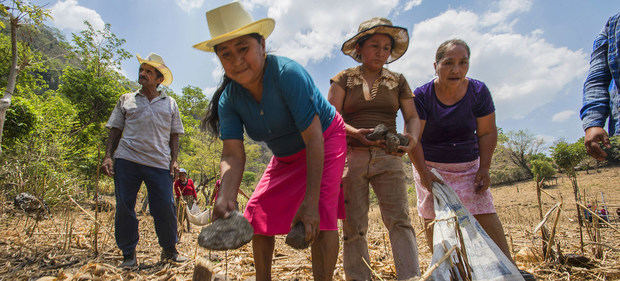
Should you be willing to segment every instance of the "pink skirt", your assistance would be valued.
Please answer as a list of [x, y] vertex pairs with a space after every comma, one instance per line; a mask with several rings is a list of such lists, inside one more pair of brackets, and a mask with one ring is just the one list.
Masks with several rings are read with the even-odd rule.
[[[246, 207], [244, 214], [253, 227], [255, 234], [271, 236], [281, 234], [287, 234], [290, 230], [291, 223], [305, 196], [307, 168], [306, 161], [306, 151], [305, 149], [293, 155], [282, 157], [273, 157], [256, 187]], [[337, 230], [337, 218], [344, 218], [344, 199], [341, 186], [341, 180], [346, 158], [346, 135], [344, 121], [337, 112], [331, 124], [323, 134], [324, 140], [324, 165], [320, 189], [319, 206], [320, 230]]]
[[[473, 215], [496, 213], [491, 193], [488, 188], [485, 192], [480, 194], [476, 193], [476, 188], [474, 183], [476, 174], [479, 167], [479, 159], [470, 162], [456, 163], [441, 163], [426, 161], [426, 165], [430, 168], [435, 168], [443, 178], [446, 183], [454, 189], [462, 203], [469, 211]], [[414, 166], [413, 173], [417, 194], [418, 214], [425, 219], [435, 219], [433, 195], [422, 185], [420, 177]]]

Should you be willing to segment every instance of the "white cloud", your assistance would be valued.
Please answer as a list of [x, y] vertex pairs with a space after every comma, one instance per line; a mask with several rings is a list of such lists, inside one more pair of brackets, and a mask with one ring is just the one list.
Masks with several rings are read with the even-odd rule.
[[210, 100], [212, 97], [215, 91], [218, 89], [219, 85], [212, 87], [207, 87], [202, 90], [202, 93]]
[[176, 4], [183, 10], [186, 12], [188, 12], [192, 10], [193, 9], [202, 7], [203, 3], [204, 5], [205, 0], [175, 0]]
[[422, 2], [422, 0], [410, 0], [405, 4], [404, 11], [407, 11], [411, 9], [416, 6], [420, 5]]
[[572, 118], [576, 120], [578, 116], [576, 111], [572, 110], [566, 110], [557, 113], [553, 115], [552, 120], [554, 122], [562, 122]]
[[96, 11], [79, 5], [77, 0], [67, 0], [63, 1], [59, 1], [50, 8], [51, 15], [53, 18], [53, 22], [55, 26], [61, 29], [66, 29], [76, 31], [82, 30], [87, 27], [82, 22], [87, 21], [97, 30], [101, 30], [104, 28], [105, 24], [101, 16]]
[[543, 33], [539, 29], [526, 34], [519, 34], [502, 27], [516, 22], [515, 15], [530, 8], [530, 2], [501, 1], [497, 12], [491, 11], [480, 15], [470, 11], [449, 10], [435, 17], [416, 24], [411, 32], [411, 44], [406, 55], [390, 67], [406, 75], [411, 86], [421, 85], [431, 79], [434, 73], [433, 65], [436, 49], [440, 43], [448, 39], [457, 38], [465, 40], [471, 48], [471, 64], [468, 76], [485, 82], [493, 94], [499, 120], [511, 118], [520, 119], [541, 106], [570, 93], [564, 88], [575, 79], [584, 77], [587, 66], [587, 55], [581, 50], [575, 51], [553, 45], [541, 37]]
[[535, 138], [543, 141], [543, 146], [547, 146], [548, 147], [554, 143], [555, 141], [556, 143], [557, 138], [553, 136], [541, 134], [539, 134], [535, 136]]
[[364, 20], [377, 16], [387, 17], [390, 11], [398, 4], [398, 0], [385, 0], [369, 1], [362, 4], [357, 0], [341, 0], [337, 1], [329, 0], [304, 1], [286, 0], [244, 0], [242, 4], [250, 10], [258, 6], [267, 7], [267, 16], [275, 19], [276, 27], [273, 33], [269, 38], [267, 48], [275, 50], [277, 54], [289, 57], [304, 65], [311, 61], [317, 62], [330, 57], [338, 51], [342, 43], [349, 37], [355, 34], [360, 23]]
[[[532, 4], [532, 0], [502, 0], [496, 4], [496, 11], [491, 11], [486, 13], [481, 20], [481, 24], [488, 26], [493, 26], [496, 28], [502, 29], [502, 26], [506, 26], [505, 24], [507, 19], [511, 16], [516, 13], [527, 11], [529, 10]], [[508, 25], [511, 27], [513, 23], [511, 21], [511, 25]]]

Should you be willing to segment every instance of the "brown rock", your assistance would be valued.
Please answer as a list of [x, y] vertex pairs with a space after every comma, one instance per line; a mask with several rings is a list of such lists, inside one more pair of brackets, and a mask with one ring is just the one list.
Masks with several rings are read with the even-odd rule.
[[236, 249], [251, 241], [254, 231], [249, 222], [237, 211], [233, 211], [228, 218], [221, 218], [208, 225], [202, 229], [197, 241], [199, 245], [210, 250], [225, 250]]
[[398, 133], [397, 136], [399, 140], [400, 145], [403, 146], [407, 146], [409, 143], [409, 137], [408, 139], [405, 135]]
[[374, 131], [366, 136], [367, 139], [373, 141], [379, 140], [383, 140], [388, 132], [388, 128], [383, 124], [378, 124], [374, 129]]
[[204, 259], [200, 258], [198, 258], [193, 272], [192, 281], [211, 281], [213, 276], [213, 274], [212, 270], [208, 264]]
[[305, 229], [304, 224], [300, 221], [296, 223], [286, 237], [285, 242], [287, 244], [292, 247], [296, 249], [303, 249], [307, 248], [310, 244], [309, 241], [305, 241]]
[[388, 132], [385, 138], [386, 142], [386, 152], [390, 153], [397, 152], [398, 150], [398, 146], [400, 145], [400, 141], [397, 135], [390, 132]]

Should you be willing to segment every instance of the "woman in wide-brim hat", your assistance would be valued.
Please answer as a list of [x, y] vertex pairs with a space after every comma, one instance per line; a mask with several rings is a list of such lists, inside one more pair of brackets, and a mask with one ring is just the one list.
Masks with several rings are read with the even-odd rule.
[[[414, 104], [412, 91], [403, 75], [384, 68], [385, 64], [395, 61], [405, 53], [410, 42], [406, 28], [395, 26], [386, 18], [373, 18], [360, 24], [357, 34], [345, 42], [341, 51], [362, 65], [344, 70], [331, 79], [331, 85], [328, 98], [345, 120], [347, 137], [348, 151], [346, 165], [343, 177], [343, 187], [345, 199], [346, 218], [343, 225], [344, 255], [344, 268], [347, 280], [371, 280], [371, 272], [365, 263], [369, 258], [366, 236], [368, 225], [369, 195], [369, 184], [371, 184], [377, 197], [384, 223], [388, 230], [398, 279], [406, 279], [420, 275], [417, 246], [414, 229], [411, 224], [408, 209], [407, 189], [401, 154], [413, 152], [418, 140], [420, 124]], [[396, 133], [396, 116], [399, 109], [402, 113], [405, 125], [405, 134], [409, 140], [408, 146], [400, 146], [398, 153], [387, 153], [382, 141], [371, 141], [365, 136], [372, 132], [374, 127], [380, 124], [386, 125], [389, 131]]]
[[346, 153], [344, 121], [319, 91], [310, 76], [302, 66], [288, 58], [265, 54], [265, 39], [273, 30], [275, 22], [271, 19], [253, 20], [239, 3], [235, 2], [207, 12], [207, 19], [212, 39], [196, 44], [195, 48], [216, 54], [223, 67], [225, 74], [222, 83], [213, 96], [203, 125], [224, 140], [221, 162], [222, 187], [214, 208], [214, 218], [221, 218], [234, 209], [234, 204], [241, 181], [245, 162], [245, 155], [243, 137], [245, 131], [253, 140], [265, 142], [274, 155], [254, 191], [243, 214], [254, 227], [253, 249], [257, 280], [271, 280], [271, 264], [275, 242], [274, 235], [287, 234], [296, 222], [303, 222], [305, 229], [305, 237], [312, 245], [312, 264], [315, 280], [331, 280], [338, 253], [338, 235], [337, 231], [338, 207], [342, 200], [340, 184]]

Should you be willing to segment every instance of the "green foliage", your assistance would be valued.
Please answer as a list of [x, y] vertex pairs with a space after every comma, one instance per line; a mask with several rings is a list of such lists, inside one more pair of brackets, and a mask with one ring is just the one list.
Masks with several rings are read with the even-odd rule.
[[196, 120], [200, 120], [204, 117], [207, 107], [209, 101], [206, 97], [201, 89], [197, 87], [190, 85], [182, 88], [182, 96], [175, 98], [182, 114], [189, 116]]
[[99, 74], [104, 74], [108, 71], [119, 69], [122, 61], [131, 57], [131, 54], [121, 47], [127, 41], [117, 37], [111, 30], [111, 24], [106, 24], [103, 30], [95, 30], [88, 21], [83, 21], [87, 28], [81, 31], [77, 34], [72, 34], [72, 40], [75, 45], [73, 50], [76, 57], [84, 67]]
[[[123, 76], [117, 72], [122, 60], [129, 58], [129, 53], [121, 47], [126, 42], [111, 32], [111, 27], [108, 23], [103, 30], [95, 30], [89, 23], [85, 21], [86, 29], [72, 35], [73, 45], [72, 49], [74, 59], [79, 62], [79, 67], [69, 66], [65, 68], [61, 77], [61, 84], [58, 91], [63, 94], [76, 108], [78, 124], [70, 129], [72, 133], [80, 144], [75, 151], [83, 156], [75, 165], [85, 174], [93, 177], [102, 156], [102, 146], [107, 136], [107, 131], [104, 126], [120, 95], [129, 91], [128, 84]], [[92, 189], [92, 183], [87, 186]]]
[[583, 142], [578, 142], [570, 144], [563, 140], [558, 142], [551, 148], [552, 154], [553, 159], [560, 169], [564, 170], [570, 175], [575, 175], [574, 168], [585, 158], [586, 154], [585, 148]]
[[[47, 72], [48, 68], [44, 61], [42, 54], [32, 50], [25, 42], [18, 41], [17, 45], [18, 53], [18, 59], [17, 64], [19, 69], [19, 73], [14, 94], [18, 96], [27, 96], [32, 94], [41, 93], [47, 89], [47, 83], [43, 78], [42, 73]], [[0, 34], [0, 88], [5, 89], [7, 85], [11, 63], [11, 47], [10, 36], [5, 34]]]
[[37, 114], [35, 110], [28, 99], [16, 97], [12, 101], [12, 106], [7, 111], [3, 135], [3, 150], [9, 148], [19, 139], [28, 135], [33, 130], [37, 120]]
[[619, 164], [620, 162], [620, 135], [615, 135], [617, 136], [610, 137], [610, 144], [611, 148], [609, 148], [603, 147], [604, 150], [608, 155], [606, 159], [609, 163], [615, 164]]
[[550, 159], [542, 159], [538, 158], [540, 159], [535, 159], [530, 161], [531, 169], [534, 176], [534, 178], [537, 182], [544, 178], [547, 179], [553, 176], [556, 172]]
[[107, 120], [114, 107], [119, 96], [124, 93], [129, 91], [121, 82], [123, 78], [121, 75], [112, 70], [107, 70], [105, 74], [101, 75], [91, 69], [80, 69], [69, 66], [65, 69], [61, 79], [62, 83], [59, 88], [59, 92], [65, 95], [76, 107], [78, 111], [78, 117], [83, 128], [93, 124], [97, 126], [101, 129], [101, 123]]
[[12, 146], [11, 150], [7, 150], [2, 156], [2, 165], [0, 165], [0, 180], [3, 191], [11, 197], [21, 192], [29, 192], [43, 198], [53, 205], [62, 201], [65, 195], [79, 193], [72, 187], [79, 187], [85, 183], [81, 180], [73, 163], [82, 156], [74, 153], [78, 145], [72, 135], [70, 129], [76, 122], [76, 112], [70, 102], [60, 95], [53, 92], [49, 92], [40, 97], [31, 97], [30, 104], [37, 120], [31, 133], [18, 139]]
[[510, 160], [526, 174], [529, 179], [533, 177], [529, 166], [529, 158], [533, 155], [539, 154], [544, 140], [537, 138], [526, 130], [520, 130], [518, 131], [510, 131], [505, 135], [506, 139], [503, 145], [506, 150]]
[[242, 179], [243, 184], [247, 187], [251, 186], [256, 180], [257, 173], [249, 171], [244, 171]]

